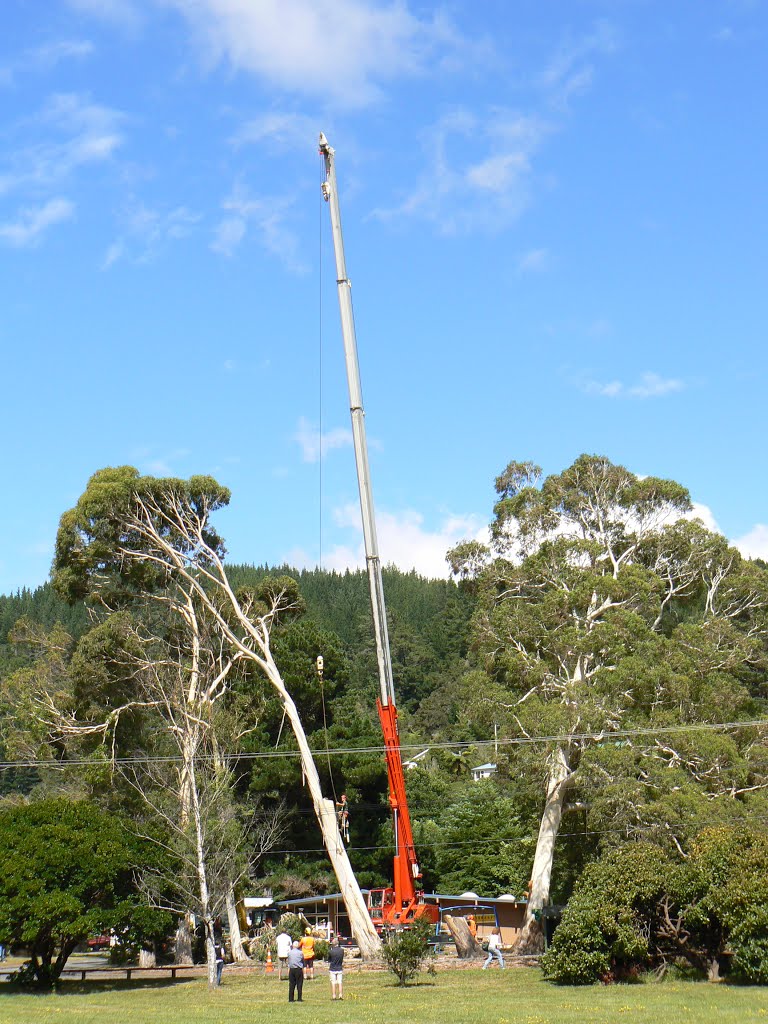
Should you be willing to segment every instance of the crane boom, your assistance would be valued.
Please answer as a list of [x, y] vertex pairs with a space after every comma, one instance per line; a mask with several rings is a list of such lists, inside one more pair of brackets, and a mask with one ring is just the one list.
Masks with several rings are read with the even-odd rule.
[[415, 888], [421, 876], [414, 844], [403, 771], [383, 586], [370, 475], [364, 413], [350, 284], [346, 268], [334, 158], [335, 152], [321, 132], [319, 140], [320, 152], [324, 159], [325, 179], [322, 185], [323, 196], [329, 205], [334, 247], [338, 293], [349, 395], [354, 449], [357, 472], [365, 551], [377, 654], [380, 691], [377, 707], [383, 733], [395, 843], [393, 889], [371, 890], [369, 907], [375, 923], [382, 927], [392, 927], [425, 916], [436, 921], [437, 908], [423, 902], [423, 893]]

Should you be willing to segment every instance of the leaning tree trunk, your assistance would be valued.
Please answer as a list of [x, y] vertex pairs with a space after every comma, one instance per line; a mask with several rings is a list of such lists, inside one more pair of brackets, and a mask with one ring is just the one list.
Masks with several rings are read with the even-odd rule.
[[482, 947], [472, 935], [466, 920], [462, 917], [456, 917], [446, 914], [443, 920], [455, 942], [457, 954], [460, 959], [469, 959], [482, 956]]
[[545, 806], [540, 825], [535, 853], [525, 919], [522, 931], [515, 945], [515, 953], [538, 953], [544, 949], [544, 935], [542, 923], [534, 917], [534, 911], [540, 911], [548, 902], [555, 843], [560, 825], [565, 797], [572, 774], [562, 748], [558, 748], [551, 761]]
[[226, 904], [232, 960], [236, 963], [243, 963], [250, 960], [243, 945], [239, 918], [237, 912], [234, 890], [230, 887], [227, 892], [226, 899]]
[[323, 797], [319, 776], [316, 767], [297, 708], [285, 685], [268, 648], [264, 657], [270, 680], [278, 691], [298, 744], [302, 768], [312, 799], [316, 816], [322, 833], [324, 843], [338, 882], [342, 898], [346, 908], [354, 938], [364, 959], [371, 959], [381, 952], [381, 942], [374, 927], [359, 886], [353, 871], [339, 830], [334, 802]]

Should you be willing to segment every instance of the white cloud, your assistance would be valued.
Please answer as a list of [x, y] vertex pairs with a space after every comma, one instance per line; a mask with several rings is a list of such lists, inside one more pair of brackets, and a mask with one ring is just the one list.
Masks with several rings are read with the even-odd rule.
[[757, 523], [749, 532], [733, 541], [733, 543], [744, 556], [750, 558], [758, 558], [768, 561], [768, 524]]
[[[450, 574], [445, 554], [454, 545], [468, 535], [478, 535], [481, 531], [480, 519], [475, 516], [447, 515], [435, 530], [430, 530], [424, 527], [424, 517], [415, 510], [407, 509], [396, 513], [382, 512], [377, 517], [377, 531], [380, 555], [384, 565], [393, 564], [406, 572], [412, 569], [429, 578], [445, 578]], [[362, 538], [357, 544], [338, 544], [323, 555], [323, 567], [342, 571], [347, 568], [362, 568], [366, 565]], [[362, 536], [359, 509], [352, 503], [335, 510], [334, 517], [336, 525], [353, 529]]]
[[318, 120], [307, 115], [284, 112], [273, 111], [261, 114], [243, 124], [232, 140], [235, 145], [269, 143], [280, 148], [296, 149], [305, 154], [309, 145], [318, 138]]
[[123, 234], [110, 244], [106, 252], [101, 265], [102, 270], [108, 269], [120, 260], [127, 259], [134, 263], [148, 263], [156, 259], [166, 246], [189, 236], [200, 219], [200, 215], [183, 206], [167, 210], [153, 209], [138, 201], [123, 214]]
[[335, 428], [322, 434], [317, 427], [302, 416], [299, 421], [297, 429], [293, 436], [293, 440], [297, 441], [301, 448], [304, 462], [315, 463], [321, 458], [325, 458], [331, 450], [352, 446], [352, 435], [350, 430], [346, 428]]
[[533, 93], [527, 110], [495, 108], [472, 110], [462, 107], [441, 118], [425, 136], [426, 166], [419, 180], [394, 205], [375, 209], [372, 216], [385, 220], [414, 216], [431, 222], [442, 235], [477, 230], [500, 231], [516, 221], [530, 204], [537, 178], [533, 161], [547, 138], [560, 128], [569, 98], [590, 88], [595, 73], [591, 58], [612, 53], [616, 47], [615, 33], [607, 22], [599, 22], [581, 37], [567, 42], [543, 70], [527, 83]]
[[671, 378], [664, 378], [655, 373], [646, 373], [641, 376], [641, 381], [628, 388], [628, 394], [633, 397], [643, 398], [658, 397], [683, 390], [685, 386], [682, 380]]
[[[427, 134], [428, 167], [417, 186], [395, 208], [381, 208], [372, 212], [380, 220], [390, 220], [405, 216], [415, 216], [429, 221], [444, 235], [477, 229], [494, 231], [503, 229], [519, 217], [530, 201], [532, 174], [532, 159], [551, 130], [551, 126], [538, 116], [497, 108], [480, 117], [466, 109], [458, 109], [443, 117]], [[464, 154], [484, 154], [473, 159]]]
[[17, 75], [24, 73], [49, 71], [65, 59], [82, 59], [91, 55], [94, 50], [93, 44], [87, 40], [77, 40], [71, 39], [47, 43], [40, 46], [22, 51], [14, 60], [0, 67], [0, 83], [8, 85], [12, 83]]
[[141, 21], [139, 3], [132, 0], [67, 0], [69, 6], [78, 12], [105, 21], [110, 22], [124, 28], [136, 28]]
[[569, 39], [560, 47], [539, 77], [539, 81], [552, 105], [562, 108], [566, 107], [571, 98], [586, 91], [592, 84], [594, 73], [593, 57], [611, 54], [618, 48], [618, 36], [613, 26], [605, 20], [599, 20], [590, 31], [576, 38]]
[[[66, 178], [85, 165], [103, 162], [111, 158], [124, 141], [119, 129], [123, 114], [117, 110], [91, 102], [87, 96], [71, 93], [54, 95], [42, 112], [24, 127], [32, 127], [35, 133], [35, 141], [26, 146], [22, 145], [13, 154], [8, 169], [0, 173], [0, 194], [31, 187], [49, 186]], [[41, 126], [55, 136], [65, 136], [38, 141]]]
[[423, 20], [410, 12], [404, 0], [386, 3], [365, 0], [174, 0], [165, 0], [189, 20], [209, 61], [227, 61], [234, 69], [254, 73], [276, 88], [331, 99], [335, 106], [359, 107], [379, 98], [382, 83], [402, 76], [423, 73], [437, 58], [461, 43], [443, 17]]
[[518, 261], [517, 268], [519, 273], [534, 272], [540, 272], [546, 270], [550, 263], [550, 256], [549, 251], [545, 248], [537, 248], [528, 251], [521, 255]]
[[21, 211], [16, 221], [0, 224], [0, 238], [12, 246], [20, 248], [33, 247], [38, 244], [46, 231], [54, 225], [69, 220], [74, 216], [75, 206], [70, 200], [62, 198], [54, 198], [35, 208], [28, 208]]
[[579, 386], [585, 393], [611, 398], [631, 398], [644, 399], [661, 397], [681, 391], [686, 386], [684, 381], [674, 378], [665, 378], [656, 373], [646, 372], [640, 376], [639, 380], [632, 384], [628, 384], [617, 379], [605, 382], [587, 378], [579, 381]]
[[179, 472], [175, 465], [187, 459], [190, 454], [190, 449], [180, 448], [163, 453], [159, 453], [152, 447], [136, 449], [130, 457], [130, 462], [135, 462], [141, 471], [148, 474], [158, 476], [177, 476]]
[[723, 534], [710, 507], [700, 502], [693, 501], [691, 510], [682, 517], [685, 519], [692, 520], [697, 519], [701, 521], [705, 528], [715, 533]]
[[239, 245], [245, 236], [247, 224], [245, 219], [241, 217], [227, 217], [216, 226], [210, 247], [215, 253], [229, 257], [233, 256]]
[[304, 273], [307, 269], [306, 264], [299, 258], [299, 239], [288, 225], [288, 217], [293, 201], [286, 197], [253, 198], [243, 186], [237, 185], [221, 205], [227, 215], [216, 226], [210, 247], [212, 251], [231, 258], [250, 230], [254, 231], [262, 247], [280, 260], [287, 269], [295, 273]]

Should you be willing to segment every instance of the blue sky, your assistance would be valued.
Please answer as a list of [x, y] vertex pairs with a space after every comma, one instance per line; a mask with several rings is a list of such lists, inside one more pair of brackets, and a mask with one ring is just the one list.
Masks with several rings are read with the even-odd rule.
[[45, 17], [27, 0], [4, 0], [0, 68], [0, 338], [4, 373], [0, 593], [41, 583], [47, 577], [59, 514], [74, 503], [96, 468], [127, 463], [154, 474], [212, 473], [233, 490], [232, 504], [218, 519], [233, 560], [342, 567], [359, 561], [361, 545], [327, 206], [321, 200], [317, 134], [322, 129], [336, 149], [348, 267], [353, 289], [382, 558], [432, 575], [445, 573], [444, 550], [490, 520], [494, 479], [510, 459], [530, 459], [557, 473], [583, 451], [604, 454], [638, 473], [672, 477], [688, 486], [704, 517], [748, 553], [768, 556], [768, 466], [765, 446], [768, 144], [762, 108], [768, 91], [768, 13], [763, 0], [455, 0], [442, 6], [380, 0], [46, 0]]

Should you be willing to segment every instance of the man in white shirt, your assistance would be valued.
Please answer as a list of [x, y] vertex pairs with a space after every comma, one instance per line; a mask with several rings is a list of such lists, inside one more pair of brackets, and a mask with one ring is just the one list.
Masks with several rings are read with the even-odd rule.
[[283, 980], [283, 969], [285, 968], [286, 973], [285, 977], [288, 978], [288, 958], [292, 943], [291, 937], [284, 930], [276, 937], [277, 956], [278, 960], [279, 980]]

